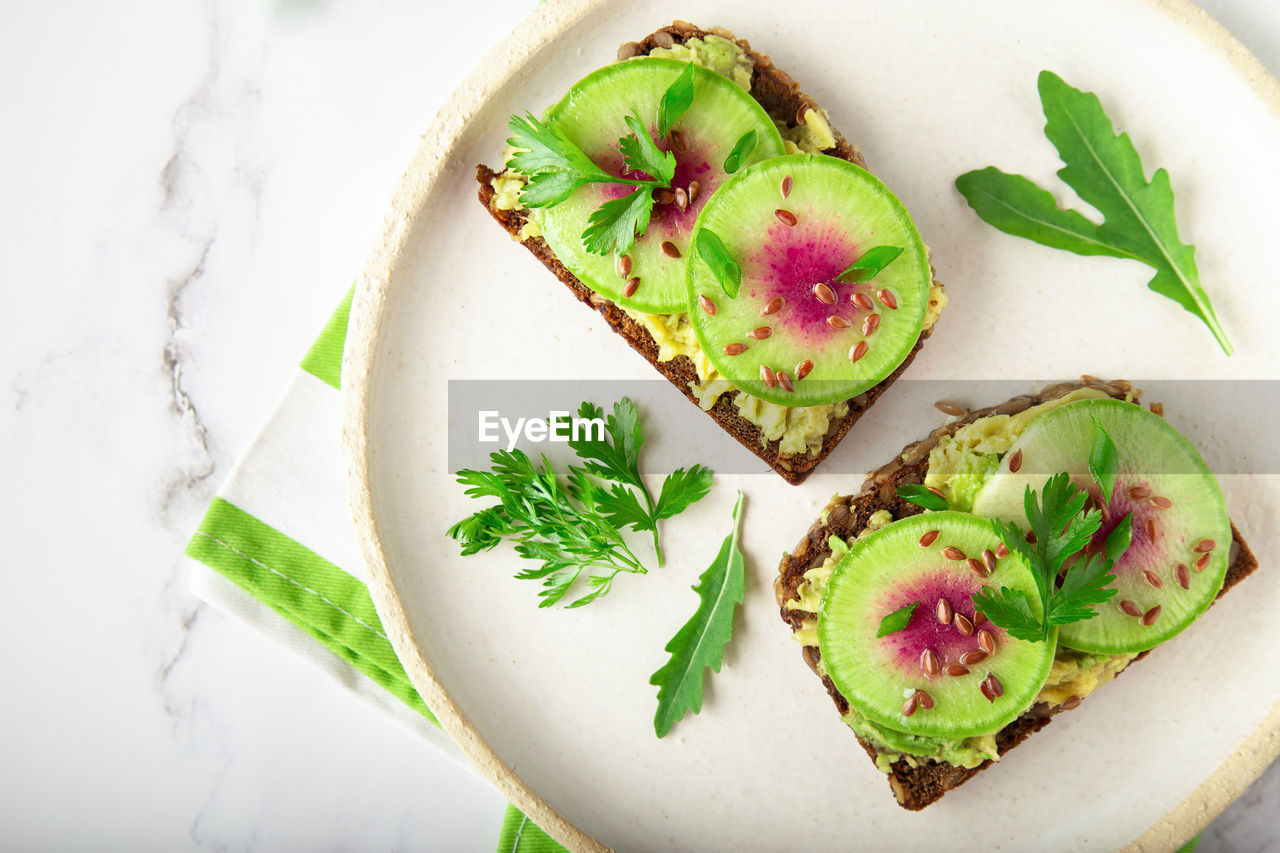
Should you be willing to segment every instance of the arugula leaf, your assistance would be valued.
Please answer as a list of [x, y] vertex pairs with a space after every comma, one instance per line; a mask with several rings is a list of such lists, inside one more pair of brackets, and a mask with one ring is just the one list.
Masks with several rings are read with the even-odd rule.
[[664, 93], [659, 103], [658, 112], [658, 138], [666, 137], [672, 126], [691, 106], [694, 96], [694, 63], [691, 61]]
[[669, 185], [673, 178], [676, 165], [674, 154], [662, 151], [653, 140], [640, 118], [634, 114], [625, 116], [625, 121], [632, 134], [619, 139], [619, 144], [626, 169], [642, 172], [664, 185]]
[[694, 243], [698, 255], [708, 266], [726, 294], [735, 298], [741, 286], [742, 274], [740, 267], [719, 236], [709, 229], [704, 227], [698, 230]]
[[654, 720], [655, 732], [660, 739], [688, 712], [699, 713], [702, 707], [704, 670], [720, 671], [724, 647], [732, 636], [734, 614], [737, 606], [742, 603], [745, 590], [744, 560], [738, 545], [739, 525], [743, 497], [740, 491], [733, 512], [733, 530], [723, 542], [717, 556], [692, 589], [699, 595], [699, 604], [694, 614], [666, 645], [665, 650], [670, 653], [669, 661], [652, 675], [649, 683], [658, 686], [658, 705]]
[[738, 170], [757, 145], [758, 135], [754, 128], [744, 133], [735, 143], [724, 163], [724, 170], [731, 175]]
[[1089, 458], [1089, 467], [1091, 475], [1101, 490], [1104, 504], [1109, 505], [1118, 470], [1118, 450], [1098, 418], [1092, 417], [1094, 432]]
[[1057, 175], [1104, 218], [1098, 226], [1076, 211], [1059, 209], [1051, 194], [1021, 176], [1008, 175], [993, 168], [966, 173], [957, 179], [956, 186], [980, 218], [1006, 233], [1085, 255], [1107, 255], [1140, 261], [1156, 270], [1147, 287], [1181, 305], [1204, 322], [1228, 356], [1234, 351], [1199, 280], [1193, 246], [1182, 243], [1177, 233], [1173, 192], [1167, 171], [1159, 168], [1147, 182], [1141, 159], [1128, 134], [1117, 134], [1097, 95], [1072, 88], [1053, 72], [1042, 71], [1037, 84], [1046, 120], [1045, 133], [1065, 164]]
[[904, 250], [900, 247], [881, 245], [868, 250], [838, 275], [835, 280], [842, 283], [858, 283], [867, 281], [873, 278], [899, 256]]
[[[619, 572], [642, 574], [648, 572], [623, 538], [622, 530], [651, 531], [659, 567], [664, 563], [657, 530], [658, 520], [674, 516], [708, 493], [713, 475], [703, 466], [677, 470], [667, 477], [657, 506], [645, 487], [639, 471], [639, 455], [643, 440], [639, 410], [626, 396], [616, 403], [606, 422], [605, 439], [571, 439], [568, 443], [585, 465], [569, 467], [564, 485], [545, 455], [538, 465], [522, 451], [499, 451], [491, 454], [491, 471], [461, 470], [455, 476], [470, 498], [496, 498], [500, 503], [482, 509], [450, 526], [446, 534], [458, 542], [463, 556], [489, 550], [508, 538], [514, 541], [517, 555], [540, 564], [520, 569], [515, 578], [541, 580], [540, 607], [550, 607], [566, 597], [581, 578], [588, 591], [568, 606], [581, 607], [608, 593]], [[579, 417], [586, 419], [603, 418], [603, 409], [588, 401], [579, 406]]]
[[644, 232], [649, 222], [653, 204], [650, 190], [641, 186], [631, 193], [604, 203], [589, 216], [587, 226], [582, 235], [584, 247], [590, 253], [604, 255], [615, 252], [619, 255], [625, 255], [631, 250], [636, 237]]
[[929, 510], [940, 511], [949, 509], [949, 503], [945, 497], [921, 484], [905, 484], [897, 487], [896, 492], [899, 497], [910, 502]]
[[907, 627], [914, 612], [920, 602], [915, 601], [883, 617], [876, 633], [876, 637], [880, 638], [903, 630]]

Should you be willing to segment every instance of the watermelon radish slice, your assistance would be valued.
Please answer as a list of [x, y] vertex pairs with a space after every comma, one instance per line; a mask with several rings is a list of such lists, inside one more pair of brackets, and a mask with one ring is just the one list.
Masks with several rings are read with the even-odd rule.
[[[930, 263], [919, 233], [903, 205], [878, 179], [856, 165], [826, 155], [798, 154], [772, 158], [732, 177], [709, 199], [696, 227], [714, 232], [740, 267], [742, 281], [736, 295], [730, 296], [706, 259], [696, 256], [688, 264], [689, 310], [700, 344], [719, 372], [738, 388], [770, 402], [792, 406], [808, 406], [848, 399], [879, 383], [905, 359], [920, 336], [931, 283]], [[867, 282], [842, 284], [835, 278], [870, 250], [883, 246], [901, 248], [901, 254]]]
[[1075, 401], [1036, 417], [1006, 454], [997, 470], [974, 497], [974, 513], [1026, 526], [1022, 499], [1027, 485], [1038, 492], [1050, 475], [1067, 471], [1077, 485], [1090, 491], [1092, 504], [1101, 503], [1101, 493], [1088, 470], [1096, 417], [1116, 446], [1119, 460], [1118, 475], [1102, 526], [1088, 548], [1101, 552], [1107, 535], [1127, 516], [1132, 516], [1132, 543], [1114, 565], [1116, 595], [1092, 619], [1063, 626], [1060, 639], [1064, 646], [1088, 652], [1118, 654], [1147, 650], [1179, 633], [1210, 605], [1222, 587], [1233, 533], [1219, 484], [1194, 446], [1165, 420], [1137, 405], [1110, 399]]
[[[912, 734], [950, 738], [993, 733], [1024, 712], [1048, 678], [1054, 656], [1056, 636], [1052, 629], [1047, 643], [1018, 640], [974, 612], [971, 597], [987, 586], [1009, 587], [1026, 593], [1038, 617], [1040, 606], [1032, 573], [1020, 556], [1006, 552], [990, 521], [958, 512], [922, 513], [893, 523], [856, 542], [834, 569], [820, 608], [818, 624], [819, 647], [824, 666], [836, 687], [855, 709], [884, 727]], [[883, 618], [915, 602], [915, 607], [904, 629], [877, 638]]]
[[[621, 185], [588, 184], [559, 204], [534, 212], [544, 237], [561, 262], [591, 289], [627, 307], [650, 313], [671, 313], [685, 310], [685, 259], [694, 222], [708, 199], [727, 177], [723, 165], [737, 142], [748, 131], [755, 130], [757, 143], [742, 167], [785, 151], [776, 127], [758, 103], [727, 78], [697, 66], [694, 70], [694, 99], [664, 139], [656, 139], [658, 105], [667, 89], [687, 67], [687, 63], [661, 58], [641, 57], [600, 69], [579, 82], [548, 112], [545, 123], [564, 132], [594, 163], [613, 175], [646, 179], [652, 176], [624, 174], [618, 139], [630, 133], [624, 118], [633, 112], [643, 119], [661, 150], [674, 152], [677, 163], [671, 192], [657, 195], [649, 226], [625, 259], [587, 253], [581, 238], [591, 214], [605, 202], [628, 194], [633, 188]], [[635, 281], [629, 296], [623, 296], [629, 282]]]

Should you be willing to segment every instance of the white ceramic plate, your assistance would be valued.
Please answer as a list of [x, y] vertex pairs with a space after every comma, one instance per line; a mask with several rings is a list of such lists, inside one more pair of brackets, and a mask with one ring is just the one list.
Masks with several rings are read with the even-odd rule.
[[[1275, 380], [1280, 373], [1279, 296], [1274, 285], [1274, 200], [1280, 197], [1280, 99], [1274, 79], [1204, 14], [1185, 2], [872, 0], [842, 5], [811, 1], [584, 3], [545, 6], [486, 59], [436, 120], [404, 180], [355, 300], [345, 373], [354, 507], [374, 581], [374, 598], [408, 671], [451, 735], [510, 798], [554, 834], [575, 846], [638, 849], [865, 849], [1086, 850], [1172, 847], [1198, 830], [1276, 755], [1280, 691], [1280, 583], [1274, 570], [1280, 489], [1266, 460], [1239, 463], [1241, 405], [1206, 406], [1207, 385], [1166, 385], [1170, 418], [1234, 473], [1222, 479], [1234, 515], [1264, 567], [1194, 627], [975, 779], [921, 814], [902, 812], [807, 668], [778, 615], [771, 586], [779, 556], [796, 542], [831, 494], [857, 489], [861, 476], [940, 422], [930, 403], [942, 388], [976, 406], [1082, 372], [1139, 379]], [[913, 212], [953, 302], [908, 376], [958, 384], [898, 383], [802, 488], [764, 472], [719, 476], [712, 496], [665, 528], [669, 567], [642, 578], [623, 578], [609, 597], [581, 611], [538, 610], [534, 584], [511, 579], [521, 563], [509, 550], [463, 559], [442, 531], [475, 508], [454, 483], [446, 453], [448, 381], [467, 379], [646, 379], [652, 370], [495, 225], [475, 201], [473, 163], [498, 161], [509, 113], [542, 109], [585, 73], [612, 60], [616, 47], [677, 17], [733, 29], [795, 76]], [[1002, 235], [978, 221], [952, 187], [958, 173], [992, 164], [1052, 185], [1058, 162], [1043, 133], [1034, 80], [1043, 67], [1098, 95], [1148, 161], [1171, 170], [1183, 237], [1196, 244], [1201, 275], [1239, 352], [1226, 359], [1197, 319], [1145, 289], [1147, 269], [1121, 261], [1079, 258]], [[749, 568], [747, 596], [722, 672], [708, 680], [705, 708], [659, 741], [651, 729], [656, 694], [647, 679], [665, 660], [663, 646], [696, 605], [689, 588], [713, 556], [738, 488], [747, 494], [743, 542]], [[721, 470], [761, 471], [714, 428], [689, 431], [651, 422], [648, 453], [655, 470], [739, 451]], [[674, 388], [650, 382], [658, 406], [680, 399]], [[973, 380], [1015, 380], [997, 392]]]

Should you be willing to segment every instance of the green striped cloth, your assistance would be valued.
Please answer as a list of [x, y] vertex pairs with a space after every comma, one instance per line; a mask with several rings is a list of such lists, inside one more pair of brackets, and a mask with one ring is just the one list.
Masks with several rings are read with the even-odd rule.
[[[374, 703], [402, 719], [442, 749], [461, 757], [408, 679], [380, 623], [369, 593], [351, 519], [346, 506], [345, 467], [340, 444], [341, 416], [340, 374], [352, 289], [342, 301], [303, 360], [288, 393], [214, 499], [185, 551], [193, 560], [191, 586], [199, 597], [240, 617], [291, 646]], [[564, 849], [513, 806], [508, 806], [498, 843], [499, 853], [551, 853]]]

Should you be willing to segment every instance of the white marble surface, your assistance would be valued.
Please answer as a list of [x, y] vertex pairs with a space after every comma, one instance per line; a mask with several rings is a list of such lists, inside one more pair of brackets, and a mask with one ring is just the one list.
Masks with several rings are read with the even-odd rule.
[[[21, 3], [0, 1], [0, 246], [10, 318], [0, 344], [6, 403], [0, 409], [5, 489], [0, 501], [0, 530], [11, 548], [3, 570], [9, 607], [0, 628], [4, 701], [0, 703], [0, 845], [7, 849], [493, 849], [504, 803], [494, 790], [282, 649], [191, 597], [178, 557], [210, 496], [278, 398], [298, 360], [363, 262], [396, 179], [432, 114], [474, 63], [533, 7], [533, 0], [491, 0], [483, 4], [285, 0], [242, 2]], [[1280, 772], [1277, 765], [1208, 829], [1201, 851], [1280, 851]], [[1206, 0], [1204, 5], [1280, 75], [1280, 6], [1268, 0]]]

